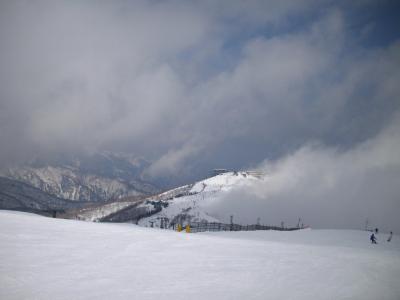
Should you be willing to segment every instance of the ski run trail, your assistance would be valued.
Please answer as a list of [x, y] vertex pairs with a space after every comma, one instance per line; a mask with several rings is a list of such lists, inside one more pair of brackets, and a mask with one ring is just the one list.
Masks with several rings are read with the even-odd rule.
[[398, 234], [393, 236], [392, 242], [386, 242], [387, 234], [381, 233], [377, 234], [378, 244], [373, 246], [369, 240], [370, 232], [349, 230], [319, 230], [307, 229], [290, 232], [269, 231], [189, 233], [141, 227], [129, 224], [93, 223], [81, 221], [53, 219], [22, 212], [0, 211], [0, 299], [208, 299], [364, 299], [400, 299], [400, 242]]

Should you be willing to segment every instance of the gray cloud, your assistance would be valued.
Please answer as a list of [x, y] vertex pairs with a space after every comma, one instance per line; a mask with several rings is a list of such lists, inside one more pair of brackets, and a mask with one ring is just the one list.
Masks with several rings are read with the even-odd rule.
[[[53, 153], [92, 150], [113, 150], [141, 154], [154, 161], [147, 174], [152, 177], [177, 175], [187, 181], [202, 176], [214, 167], [229, 167], [242, 168], [257, 164], [265, 158], [276, 159], [312, 141], [347, 149], [374, 136], [387, 125], [387, 121], [399, 108], [399, 45], [395, 40], [375, 48], [364, 44], [357, 35], [368, 36], [372, 25], [365, 21], [356, 31], [347, 11], [367, 10], [374, 1], [361, 1], [354, 4], [326, 1], [205, 1], [200, 3], [177, 1], [123, 1], [101, 2], [41, 1], [5, 1], [0, 4], [0, 116], [2, 149], [0, 159], [2, 165], [21, 161], [37, 155], [47, 156]], [[380, 20], [373, 20], [376, 28]]]
[[266, 157], [274, 157], [273, 151], [278, 151], [277, 157], [310, 141], [315, 140], [331, 145], [347, 148], [374, 135], [385, 126], [387, 121], [399, 108], [397, 97], [400, 91], [395, 82], [400, 76], [397, 66], [399, 65], [398, 55], [399, 45], [395, 43], [386, 49], [381, 48], [368, 50], [352, 48], [355, 52], [348, 53], [345, 28], [345, 21], [340, 11], [335, 10], [303, 30], [267, 39], [261, 37], [248, 41], [243, 50], [241, 58], [233, 69], [219, 74], [198, 87], [193, 96], [195, 104], [193, 109], [181, 118], [180, 122], [184, 122], [183, 134], [187, 128], [193, 129], [191, 137], [208, 145], [207, 152], [222, 153], [218, 156], [228, 156], [236, 152], [233, 148], [239, 148], [245, 153], [256, 146], [260, 150], [255, 159], [250, 156], [243, 159], [248, 163], [261, 160]]
[[[170, 113], [181, 102], [183, 86], [179, 77], [167, 62], [178, 53], [195, 46], [204, 41], [210, 25], [206, 18], [183, 5], [170, 3], [149, 4], [145, 2], [127, 3], [119, 2], [114, 5], [106, 3], [88, 3], [50, 1], [2, 3], [1, 49], [1, 77], [2, 103], [6, 109], [2, 110], [2, 120], [11, 114], [17, 116], [29, 112], [25, 121], [6, 122], [10, 128], [4, 128], [3, 135], [8, 137], [11, 154], [14, 150], [15, 140], [24, 139], [22, 143], [39, 150], [61, 151], [66, 148], [105, 147], [130, 139], [139, 143], [161, 127], [164, 120], [171, 118]], [[15, 127], [26, 133], [26, 137], [19, 135], [12, 138]]]
[[260, 167], [266, 174], [266, 179], [250, 187], [236, 189], [217, 202], [209, 203], [208, 207], [209, 211], [223, 217], [228, 221], [231, 214], [235, 216], [236, 222], [249, 223], [254, 223], [259, 216], [264, 223], [279, 225], [282, 220], [288, 226], [295, 226], [299, 217], [303, 219], [304, 223], [316, 228], [346, 228], [363, 229], [367, 218], [371, 227], [375, 226], [386, 231], [395, 230], [400, 231], [399, 211], [400, 179], [400, 157], [397, 152], [400, 147], [400, 119], [398, 115], [391, 124], [375, 137], [357, 145], [351, 149], [346, 151], [320, 145], [306, 145], [292, 154], [275, 162], [266, 161]]

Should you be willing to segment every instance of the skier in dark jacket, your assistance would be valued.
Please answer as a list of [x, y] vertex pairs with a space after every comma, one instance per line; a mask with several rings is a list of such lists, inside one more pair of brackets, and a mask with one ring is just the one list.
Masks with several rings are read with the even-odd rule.
[[370, 238], [372, 244], [377, 244], [376, 238], [374, 233], [373, 232]]

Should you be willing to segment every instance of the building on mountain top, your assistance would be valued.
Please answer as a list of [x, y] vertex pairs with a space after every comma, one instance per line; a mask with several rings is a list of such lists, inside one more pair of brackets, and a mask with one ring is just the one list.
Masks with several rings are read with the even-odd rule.
[[229, 170], [220, 168], [221, 169], [214, 169], [213, 172], [214, 176], [215, 176], [229, 172]]

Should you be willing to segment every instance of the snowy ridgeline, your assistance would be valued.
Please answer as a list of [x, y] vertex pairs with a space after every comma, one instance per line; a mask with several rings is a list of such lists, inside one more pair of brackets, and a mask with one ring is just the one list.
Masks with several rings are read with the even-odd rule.
[[84, 158], [62, 161], [55, 163], [45, 163], [33, 164], [6, 169], [0, 169], [0, 176], [20, 181], [28, 184], [54, 196], [65, 199], [77, 201], [98, 202], [103, 202], [112, 199], [117, 199], [124, 196], [150, 195], [160, 191], [157, 188], [146, 182], [141, 179], [141, 172], [149, 163], [138, 158], [126, 157], [120, 155], [109, 153], [98, 153]]
[[92, 208], [82, 210], [76, 215], [76, 219], [91, 221], [103, 221], [126, 222], [137, 223], [138, 225], [147, 227], [152, 226], [159, 227], [164, 220], [168, 220], [168, 224], [179, 223], [186, 224], [192, 222], [222, 222], [217, 217], [210, 214], [207, 210], [207, 204], [217, 201], [226, 194], [230, 190], [244, 186], [249, 186], [256, 181], [263, 179], [245, 172], [228, 172], [198, 182], [194, 184], [183, 186], [148, 198], [140, 202], [121, 201]]
[[386, 242], [386, 235], [378, 234], [378, 245], [371, 245], [368, 232], [340, 230], [303, 230], [291, 232], [266, 231], [244, 232], [224, 232], [191, 234], [140, 227], [130, 224], [95, 223], [47, 218], [20, 212], [0, 211], [0, 233], [1, 237], [0, 258], [0, 299], [186, 299], [346, 299], [400, 299], [400, 286], [397, 281], [400, 276], [400, 237], [395, 235], [390, 243]]

